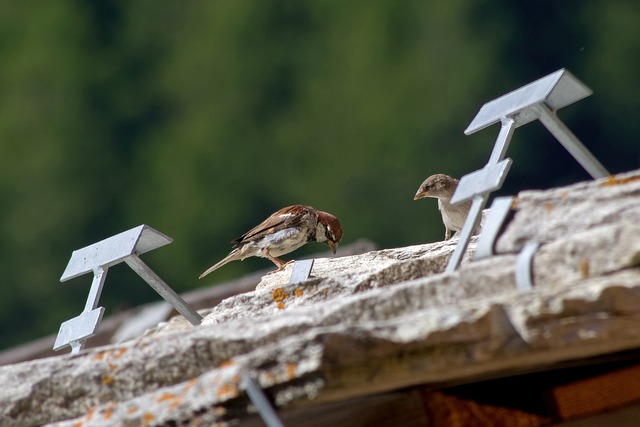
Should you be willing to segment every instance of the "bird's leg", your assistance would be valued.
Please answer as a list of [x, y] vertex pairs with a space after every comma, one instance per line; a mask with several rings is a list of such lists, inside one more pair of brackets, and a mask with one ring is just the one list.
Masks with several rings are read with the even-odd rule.
[[277, 270], [275, 270], [269, 273], [270, 274], [277, 272], [282, 271], [284, 268], [288, 263], [276, 257], [274, 257], [270, 255], [268, 250], [264, 250], [263, 252], [266, 257], [270, 260], [278, 267]]
[[449, 240], [451, 236], [451, 231], [446, 225], [445, 228], [445, 236], [444, 240]]

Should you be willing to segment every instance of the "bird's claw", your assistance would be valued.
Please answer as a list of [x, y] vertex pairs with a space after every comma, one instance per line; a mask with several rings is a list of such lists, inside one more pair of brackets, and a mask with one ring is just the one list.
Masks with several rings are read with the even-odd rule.
[[295, 261], [293, 260], [291, 260], [278, 265], [278, 268], [275, 270], [268, 272], [267, 275], [269, 275], [283, 271], [287, 265], [291, 264]]

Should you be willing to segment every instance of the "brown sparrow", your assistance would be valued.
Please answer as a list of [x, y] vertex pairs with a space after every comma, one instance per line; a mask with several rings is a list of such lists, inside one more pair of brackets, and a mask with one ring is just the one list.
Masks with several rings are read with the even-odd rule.
[[[438, 207], [441, 213], [442, 219], [445, 226], [445, 241], [451, 237], [451, 230], [458, 232], [462, 229], [471, 206], [471, 201], [466, 201], [462, 203], [454, 205], [450, 203], [452, 197], [458, 185], [459, 181], [456, 179], [444, 174], [435, 174], [427, 178], [420, 186], [414, 197], [414, 201], [427, 197], [438, 198]], [[474, 235], [480, 232], [480, 226], [474, 230]]]
[[231, 261], [242, 260], [249, 257], [256, 256], [270, 259], [278, 267], [277, 271], [281, 271], [287, 263], [277, 257], [291, 252], [312, 241], [325, 242], [331, 249], [334, 254], [342, 237], [342, 228], [338, 219], [332, 215], [309, 206], [293, 205], [281, 209], [274, 213], [261, 223], [238, 238], [232, 241], [235, 247], [226, 257], [208, 269], [199, 276], [200, 279]]

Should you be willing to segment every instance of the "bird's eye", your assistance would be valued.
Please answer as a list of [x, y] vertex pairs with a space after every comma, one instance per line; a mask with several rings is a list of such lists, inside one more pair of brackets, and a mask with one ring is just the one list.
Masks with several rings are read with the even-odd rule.
[[331, 227], [328, 226], [325, 230], [325, 235], [326, 239], [332, 242], [335, 242], [335, 239], [334, 234], [331, 228]]

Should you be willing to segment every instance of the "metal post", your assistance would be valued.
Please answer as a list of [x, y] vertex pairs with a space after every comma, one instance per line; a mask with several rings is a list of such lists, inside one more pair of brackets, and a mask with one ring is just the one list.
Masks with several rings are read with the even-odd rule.
[[521, 291], [528, 291], [533, 289], [533, 258], [539, 247], [540, 243], [536, 241], [528, 241], [519, 254], [516, 263], [515, 277], [516, 281], [516, 287]]
[[253, 404], [255, 405], [260, 415], [268, 427], [284, 427], [284, 425], [280, 419], [261, 388], [254, 379], [247, 374], [243, 374], [243, 379], [246, 389], [248, 395]]
[[511, 118], [506, 117], [501, 120], [501, 127], [495, 144], [493, 149], [489, 160], [487, 164], [496, 164], [500, 161], [504, 159], [515, 129], [515, 120]]
[[478, 226], [482, 211], [487, 202], [487, 196], [481, 195], [474, 196], [474, 198], [466, 220], [460, 234], [459, 240], [445, 270], [446, 273], [453, 273], [459, 266], [465, 253], [473, 231]]
[[108, 267], [99, 267], [94, 268], [94, 275], [92, 283], [87, 300], [85, 306], [84, 312], [89, 312], [93, 310], [97, 307], [102, 290], [106, 279], [106, 275]]
[[555, 112], [549, 109], [546, 105], [542, 103], [534, 106], [540, 121], [549, 131], [565, 148], [586, 171], [595, 179], [606, 177], [611, 174], [605, 168], [558, 117]]
[[203, 320], [201, 316], [188, 304], [135, 254], [133, 254], [125, 259], [125, 262], [163, 298], [167, 301], [194, 326], [199, 325]]
[[71, 354], [76, 354], [80, 352], [84, 346], [85, 340], [81, 340], [77, 341], [72, 341], [68, 344], [71, 348]]

